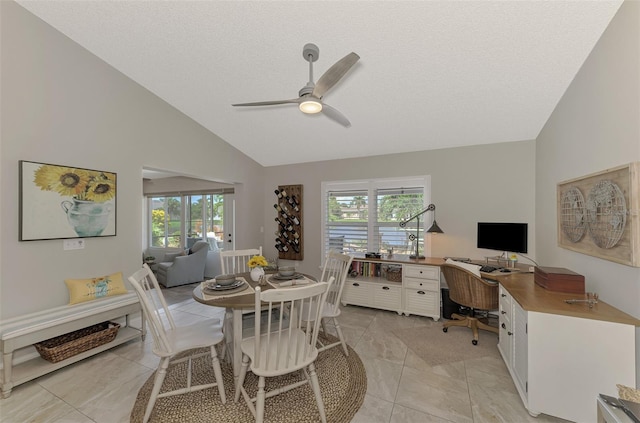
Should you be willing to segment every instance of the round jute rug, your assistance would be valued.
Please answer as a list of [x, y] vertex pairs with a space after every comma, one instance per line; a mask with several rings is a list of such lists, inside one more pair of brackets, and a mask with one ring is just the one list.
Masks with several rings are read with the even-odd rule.
[[[349, 347], [349, 356], [345, 357], [341, 347], [334, 347], [320, 353], [315, 363], [328, 422], [333, 423], [349, 423], [363, 403], [367, 387], [367, 380], [364, 367], [356, 352]], [[231, 364], [223, 360], [222, 367], [227, 403], [222, 405], [217, 387], [196, 392], [158, 399], [150, 418], [150, 423], [217, 422], [249, 423], [255, 421], [242, 396], [237, 403], [233, 402], [235, 388]], [[306, 385], [267, 399], [265, 406], [265, 421], [271, 423], [320, 422], [320, 417], [313, 393], [309, 385]], [[145, 383], [138, 393], [130, 418], [131, 423], [138, 423], [142, 420], [153, 384], [154, 373]], [[206, 356], [192, 361], [192, 385], [214, 380], [210, 358]], [[169, 368], [161, 392], [185, 385], [186, 362]], [[305, 378], [299, 371], [292, 374], [266, 380], [267, 391]], [[244, 382], [249, 395], [255, 395], [258, 379], [249, 371]], [[334, 342], [335, 338], [329, 336], [328, 342]]]

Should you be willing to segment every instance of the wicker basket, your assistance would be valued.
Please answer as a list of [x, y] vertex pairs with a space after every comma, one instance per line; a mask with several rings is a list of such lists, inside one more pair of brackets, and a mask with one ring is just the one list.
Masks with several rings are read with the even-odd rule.
[[389, 266], [386, 273], [386, 277], [387, 281], [397, 282], [401, 282], [402, 280], [402, 267], [400, 266]]
[[99, 346], [110, 342], [114, 340], [120, 327], [119, 323], [109, 322], [105, 322], [95, 325], [62, 335], [34, 344], [34, 346], [42, 358], [50, 362], [55, 363]]

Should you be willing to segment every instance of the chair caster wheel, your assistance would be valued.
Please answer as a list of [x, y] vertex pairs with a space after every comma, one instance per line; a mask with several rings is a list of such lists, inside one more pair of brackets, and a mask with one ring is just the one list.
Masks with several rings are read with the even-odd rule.
[[478, 341], [476, 340], [472, 340], [472, 344], [475, 345], [479, 344], [478, 343]]
[[448, 330], [449, 329], [445, 327], [441, 330], [444, 330], [442, 331], [446, 333]]

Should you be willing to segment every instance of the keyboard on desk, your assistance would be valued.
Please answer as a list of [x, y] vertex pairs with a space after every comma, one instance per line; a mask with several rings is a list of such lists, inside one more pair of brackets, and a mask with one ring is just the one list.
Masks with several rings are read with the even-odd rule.
[[499, 269], [496, 267], [491, 266], [487, 265], [483, 265], [482, 267], [481, 265], [480, 271], [486, 273], [491, 273]]

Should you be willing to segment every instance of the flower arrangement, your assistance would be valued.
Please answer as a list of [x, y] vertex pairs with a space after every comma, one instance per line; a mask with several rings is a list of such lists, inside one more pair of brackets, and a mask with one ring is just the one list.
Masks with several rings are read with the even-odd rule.
[[72, 196], [74, 199], [82, 201], [105, 202], [114, 198], [116, 189], [115, 180], [115, 174], [107, 172], [94, 171], [90, 170], [43, 164], [35, 172], [34, 184], [44, 191], [54, 191], [63, 196]]
[[266, 259], [261, 255], [255, 255], [257, 256], [253, 256], [248, 262], [247, 265], [252, 269], [256, 267], [264, 267], [268, 266], [268, 263]]

